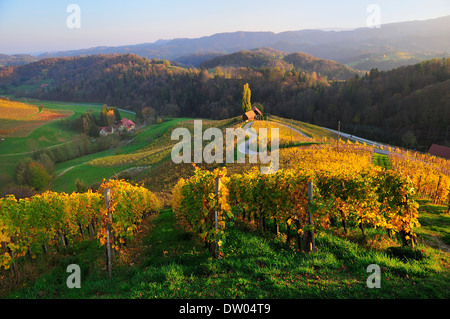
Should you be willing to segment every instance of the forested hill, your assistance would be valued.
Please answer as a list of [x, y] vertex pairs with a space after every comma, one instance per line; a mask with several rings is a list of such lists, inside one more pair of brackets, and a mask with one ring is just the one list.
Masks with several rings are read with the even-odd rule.
[[138, 111], [145, 107], [152, 107], [160, 116], [194, 116], [210, 118], [224, 118], [240, 115], [242, 111], [241, 100], [243, 86], [247, 82], [251, 82], [255, 93], [253, 101], [270, 104], [280, 98], [276, 96], [286, 88], [294, 93], [316, 85], [327, 85], [325, 78], [317, 74], [279, 68], [253, 69], [241, 67], [224, 70], [215, 69], [209, 70], [176, 66], [165, 60], [142, 58], [132, 54], [124, 55], [98, 55], [83, 57], [50, 58], [25, 65], [0, 69], [0, 92], [42, 99], [85, 102], [96, 102]]
[[209, 69], [219, 67], [247, 67], [260, 69], [263, 68], [273, 68], [278, 67], [287, 70], [296, 69], [297, 71], [314, 72], [321, 76], [326, 76], [328, 80], [347, 80], [356, 76], [356, 74], [360, 75], [364, 75], [365, 71], [356, 70], [337, 62], [325, 59], [320, 59], [308, 54], [300, 52], [290, 53], [269, 48], [261, 48], [248, 51], [241, 51], [227, 55], [220, 56], [204, 62], [199, 66]]
[[19, 65], [20, 65], [32, 62], [37, 61], [40, 59], [36, 57], [31, 55], [23, 54], [10, 55], [0, 54], [0, 67], [4, 66]]
[[368, 70], [375, 68], [382, 70], [388, 70], [401, 65], [409, 65], [436, 57], [448, 57], [450, 40], [448, 29], [450, 21], [450, 15], [438, 18], [420, 21], [412, 21], [384, 24], [379, 28], [358, 28], [353, 30], [335, 31], [310, 30], [288, 31], [279, 33], [267, 32], [236, 32], [220, 33], [193, 39], [180, 38], [169, 40], [160, 40], [153, 43], [147, 43], [114, 47], [106, 46], [67, 51], [41, 54], [38, 58], [70, 56], [82, 56], [98, 54], [116, 54], [133, 53], [143, 57], [165, 59], [182, 63], [192, 63], [193, 67], [217, 54], [228, 54], [240, 51], [263, 47], [268, 47], [289, 52], [304, 52], [320, 58], [337, 61], [361, 70]]
[[450, 59], [435, 59], [388, 71], [373, 70], [364, 76], [357, 76], [345, 81], [329, 81], [317, 74], [280, 66], [264, 68], [234, 67], [205, 69], [183, 68], [162, 60], [151, 60], [130, 54], [122, 55], [99, 55], [84, 57], [46, 59], [20, 66], [0, 68], [0, 94], [11, 94], [42, 99], [101, 103], [139, 111], [146, 107], [152, 107], [158, 115], [171, 117], [186, 116], [219, 119], [242, 115], [241, 99], [244, 84], [249, 83], [252, 94], [252, 103], [258, 102], [263, 104], [264, 112], [335, 128], [340, 120], [342, 131], [385, 142], [425, 150], [433, 143], [449, 144], [448, 121], [450, 114]]
[[450, 146], [450, 133], [449, 129], [450, 109], [450, 58], [429, 60], [410, 66], [402, 67], [389, 71], [372, 70], [369, 75], [359, 79], [352, 79], [342, 84], [336, 84], [328, 87], [318, 93], [310, 90], [299, 93], [296, 98], [285, 104], [285, 110], [279, 110], [281, 115], [290, 115], [301, 120], [314, 122], [333, 128], [337, 128], [338, 119], [341, 121], [341, 127], [344, 131], [369, 138], [426, 151], [433, 142]]

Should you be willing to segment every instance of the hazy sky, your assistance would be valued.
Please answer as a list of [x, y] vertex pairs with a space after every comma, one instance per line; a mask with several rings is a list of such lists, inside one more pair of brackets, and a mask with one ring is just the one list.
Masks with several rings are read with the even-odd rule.
[[[105, 45], [123, 45], [153, 42], [159, 39], [190, 38], [205, 36], [221, 32], [248, 31], [269, 31], [278, 32], [316, 28], [324, 29], [365, 27], [368, 16], [367, 7], [371, 4], [379, 5], [380, 10], [381, 24], [385, 23], [415, 20], [422, 20], [450, 15], [450, 0], [270, 0], [107, 0], [0, 0], [0, 53], [12, 54], [77, 49]], [[73, 12], [65, 11], [70, 4], [76, 4], [80, 9], [79, 28], [69, 28], [66, 21]]]

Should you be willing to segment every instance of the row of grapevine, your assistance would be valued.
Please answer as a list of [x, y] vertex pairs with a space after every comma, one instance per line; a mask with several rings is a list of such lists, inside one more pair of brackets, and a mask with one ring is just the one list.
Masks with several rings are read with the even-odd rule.
[[[180, 180], [174, 190], [173, 207], [180, 221], [186, 225], [188, 229], [196, 230], [201, 233], [211, 229], [211, 210], [221, 210], [231, 216], [250, 219], [264, 230], [267, 219], [271, 219], [276, 227], [281, 223], [286, 223], [288, 241], [291, 225], [296, 225], [300, 245], [301, 235], [310, 231], [318, 232], [329, 228], [332, 220], [339, 222], [346, 232], [349, 224], [358, 225], [365, 237], [364, 227], [380, 227], [387, 230], [390, 236], [397, 232], [401, 234], [404, 244], [414, 243], [413, 228], [420, 226], [418, 222], [418, 205], [411, 199], [413, 190], [408, 179], [396, 172], [371, 166], [361, 172], [335, 172], [331, 170], [314, 170], [305, 168], [289, 169], [282, 169], [271, 175], [261, 174], [257, 168], [243, 174], [234, 174], [225, 178], [225, 172], [221, 170], [227, 197], [222, 196], [220, 206], [214, 191], [214, 177], [218, 174], [196, 169], [195, 175], [188, 180]], [[308, 183], [314, 183], [313, 200], [308, 200]], [[203, 233], [203, 238], [207, 238], [207, 233]]]
[[418, 194], [428, 197], [436, 204], [446, 204], [450, 206], [450, 161], [444, 159], [433, 157], [425, 154], [421, 154], [414, 152], [406, 151], [401, 153], [392, 153], [390, 158], [393, 169], [400, 172], [411, 179]]
[[[185, 229], [197, 233], [204, 241], [210, 249], [211, 243], [216, 243], [219, 248], [224, 243], [226, 234], [225, 230], [227, 217], [231, 217], [231, 210], [227, 200], [228, 194], [226, 169], [216, 169], [212, 172], [206, 170], [202, 170], [196, 167], [194, 175], [187, 179], [180, 179], [174, 187], [172, 201], [172, 206], [178, 221]], [[221, 185], [220, 190], [218, 188], [219, 180]]]
[[[75, 193], [69, 194], [48, 191], [31, 197], [17, 200], [12, 194], [0, 199], [0, 267], [8, 268], [20, 258], [28, 254], [32, 256], [41, 251], [46, 252], [50, 244], [58, 248], [65, 247], [69, 241], [74, 240], [89, 233], [99, 239], [101, 244], [106, 244], [106, 227], [111, 224], [114, 236], [111, 240], [111, 246], [118, 251], [126, 239], [132, 239], [137, 226], [142, 220], [144, 213], [154, 211], [159, 211], [160, 205], [156, 196], [144, 187], [132, 185], [122, 180], [103, 181], [100, 189], [96, 192]], [[104, 191], [107, 187], [111, 190], [111, 200], [109, 207], [105, 206]], [[108, 216], [112, 216], [112, 221]]]

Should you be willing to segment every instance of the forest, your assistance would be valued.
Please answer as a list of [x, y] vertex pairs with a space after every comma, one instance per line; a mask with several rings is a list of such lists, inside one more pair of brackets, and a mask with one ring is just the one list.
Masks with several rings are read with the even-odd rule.
[[450, 58], [434, 59], [413, 65], [400, 67], [389, 71], [370, 70], [363, 75], [359, 72], [346, 80], [337, 80], [327, 74], [326, 63], [322, 63], [319, 72], [305, 69], [305, 63], [300, 59], [307, 58], [317, 65], [320, 60], [296, 54], [289, 57], [289, 63], [265, 63], [261, 65], [243, 66], [233, 60], [233, 67], [215, 62], [199, 68], [188, 67], [166, 60], [142, 58], [132, 54], [115, 54], [64, 58], [50, 58], [19, 66], [0, 67], [0, 94], [49, 100], [102, 103], [141, 113], [144, 109], [159, 117], [178, 117], [182, 116], [221, 119], [237, 116], [242, 113], [242, 89], [247, 82], [251, 90], [252, 102], [262, 104], [266, 113], [307, 122], [336, 129], [339, 121], [343, 132], [392, 144], [426, 151], [432, 143], [449, 145], [448, 120], [450, 116], [449, 100], [450, 84]]

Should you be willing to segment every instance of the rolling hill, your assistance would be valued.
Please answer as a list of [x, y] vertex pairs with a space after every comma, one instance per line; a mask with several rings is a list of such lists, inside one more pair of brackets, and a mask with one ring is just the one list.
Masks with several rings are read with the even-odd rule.
[[[160, 117], [197, 117], [213, 119], [223, 119], [242, 115], [242, 89], [245, 83], [249, 83], [252, 93], [252, 103], [262, 103], [267, 113], [333, 128], [339, 120], [348, 133], [390, 144], [415, 147], [426, 152], [433, 143], [448, 144], [448, 111], [449, 59], [435, 59], [386, 71], [373, 70], [366, 75], [358, 77], [350, 73], [346, 67], [330, 61], [325, 61], [300, 53], [284, 55], [281, 51], [269, 49], [251, 50], [212, 59], [215, 63], [206, 66], [232, 65], [221, 70], [217, 67], [213, 69], [184, 68], [159, 59], [151, 60], [130, 54], [46, 59], [24, 65], [0, 69], [0, 93], [39, 99], [107, 104], [139, 112], [146, 107], [151, 107]], [[331, 79], [346, 77], [347, 81], [330, 81]]]
[[160, 40], [153, 43], [144, 43], [135, 45], [119, 46], [105, 46], [82, 49], [41, 54], [38, 58], [70, 56], [83, 56], [97, 54], [133, 53], [142, 57], [164, 59], [183, 63], [193, 58], [197, 64], [210, 59], [211, 54], [226, 54], [263, 47], [268, 47], [289, 52], [304, 52], [323, 59], [333, 60], [351, 66], [356, 69], [369, 70], [373, 68], [385, 70], [407, 64], [412, 64], [435, 57], [440, 58], [448, 55], [450, 51], [450, 38], [447, 30], [450, 23], [450, 15], [439, 18], [421, 21], [412, 21], [384, 24], [379, 28], [358, 28], [353, 30], [339, 31], [305, 30], [276, 33], [270, 32], [237, 32], [221, 33], [203, 37], [190, 39], [183, 38], [168, 40]]
[[238, 67], [259, 69], [264, 68], [268, 69], [277, 67], [287, 70], [295, 69], [298, 71], [302, 71], [310, 73], [315, 72], [323, 76], [327, 76], [328, 80], [347, 80], [354, 77], [357, 74], [362, 76], [366, 73], [359, 70], [355, 70], [342, 64], [330, 60], [320, 59], [308, 54], [300, 52], [291, 53], [269, 48], [261, 48], [248, 51], [241, 51], [227, 55], [223, 55], [201, 63], [200, 66], [209, 69], [219, 67]]
[[10, 55], [0, 54], [0, 67], [6, 66], [21, 65], [28, 63], [34, 62], [39, 60], [40, 58], [30, 55], [26, 54], [22, 54]]

